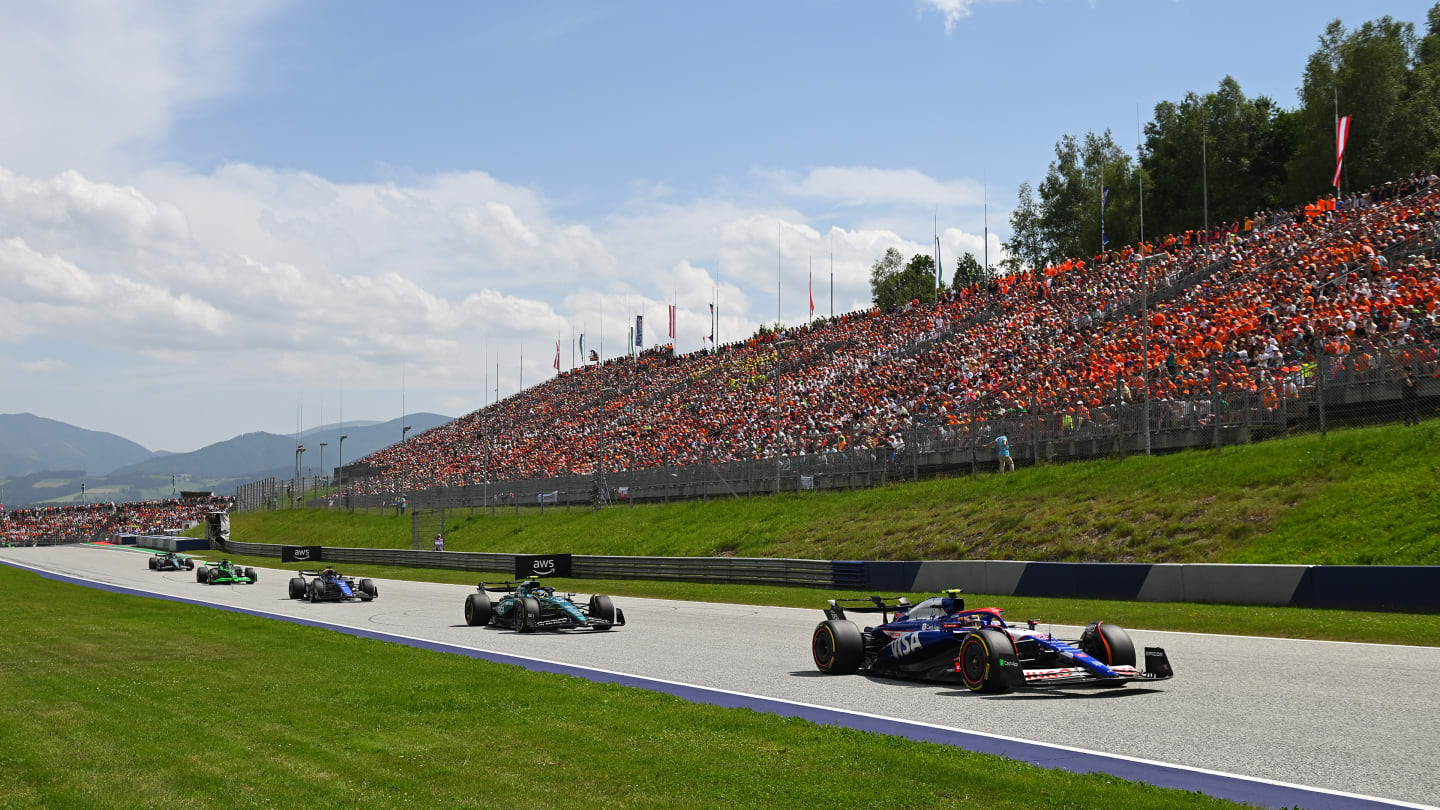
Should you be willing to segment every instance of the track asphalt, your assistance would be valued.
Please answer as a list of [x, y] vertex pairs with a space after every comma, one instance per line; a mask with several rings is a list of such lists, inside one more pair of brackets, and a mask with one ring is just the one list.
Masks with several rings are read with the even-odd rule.
[[[242, 610], [365, 635], [541, 669], [642, 686], [706, 702], [741, 706], [1000, 753], [1048, 766], [1092, 770], [1274, 806], [1379, 807], [1388, 802], [1427, 806], [1440, 798], [1440, 648], [1131, 630], [1136, 646], [1164, 646], [1177, 674], [1173, 680], [1118, 689], [1056, 689], [980, 697], [955, 686], [913, 683], [860, 676], [826, 676], [816, 672], [807, 647], [811, 631], [822, 615], [812, 610], [616, 597], [629, 625], [606, 634], [587, 631], [529, 634], [463, 625], [462, 606], [469, 586], [378, 579], [381, 597], [372, 603], [308, 604], [284, 598], [289, 572], [262, 568], [256, 586], [201, 586], [190, 572], [152, 573], [139, 553], [80, 546], [0, 550], [0, 559], [87, 583]], [[1078, 634], [1079, 628], [1055, 625], [1057, 635]]]

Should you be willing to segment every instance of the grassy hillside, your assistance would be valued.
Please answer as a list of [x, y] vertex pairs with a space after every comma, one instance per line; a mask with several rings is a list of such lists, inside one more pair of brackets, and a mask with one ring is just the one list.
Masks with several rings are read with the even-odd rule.
[[[522, 510], [520, 515], [451, 513], [446, 550], [602, 554], [775, 556], [832, 559], [932, 559], [977, 558], [1082, 561], [1216, 562], [1363, 564], [1440, 564], [1440, 421], [1431, 420], [1418, 427], [1385, 426], [1298, 437], [1212, 451], [1045, 466], [1008, 475], [984, 474], [858, 491], [613, 508], [598, 513], [580, 509]], [[233, 526], [235, 540], [342, 546], [410, 547], [410, 519], [341, 513], [287, 511], [236, 516]]]

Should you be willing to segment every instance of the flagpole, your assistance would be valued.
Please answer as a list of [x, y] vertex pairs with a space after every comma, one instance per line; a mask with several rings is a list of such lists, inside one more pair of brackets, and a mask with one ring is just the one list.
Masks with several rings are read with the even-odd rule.
[[810, 307], [809, 314], [809, 320], [813, 320], [813, 254], [809, 256], [809, 273], [807, 281], [808, 294]]
[[782, 262], [781, 253], [781, 224], [777, 219], [777, 315], [776, 330], [778, 331], [781, 320], [781, 266]]
[[1206, 250], [1209, 251], [1210, 237], [1208, 225], [1208, 164], [1206, 139], [1208, 139], [1208, 122], [1202, 120], [1202, 195]]
[[[1338, 74], [1336, 80], [1332, 85], [1335, 115], [1335, 128], [1337, 143], [1337, 155], [1339, 151], [1340, 118], [1338, 111]], [[1336, 196], [1338, 201], [1342, 187], [1340, 181], [1335, 184], [1336, 190]], [[1343, 180], [1342, 174], [1343, 170], [1343, 162], [1341, 172], [1336, 173], [1336, 180]]]
[[982, 182], [982, 197], [984, 232], [983, 242], [984, 264], [984, 274], [987, 281], [989, 277], [988, 260], [988, 170], [985, 178]]
[[832, 227], [830, 243], [830, 304], [831, 318], [833, 321], [834, 315], [834, 300], [833, 291], [834, 278], [833, 259], [833, 229]]
[[[1147, 456], [1151, 455], [1149, 354], [1148, 349], [1149, 342], [1150, 320], [1148, 313], [1148, 266], [1144, 264], [1142, 255], [1141, 269], [1142, 275], [1142, 370], [1145, 389], [1143, 406], [1144, 448]], [[1143, 193], [1143, 173], [1137, 170], [1137, 180], [1139, 188], [1139, 208], [1140, 242], [1144, 244]], [[1136, 108], [1137, 148], [1137, 163], [1141, 146], [1141, 136], [1139, 106], [1137, 101]]]

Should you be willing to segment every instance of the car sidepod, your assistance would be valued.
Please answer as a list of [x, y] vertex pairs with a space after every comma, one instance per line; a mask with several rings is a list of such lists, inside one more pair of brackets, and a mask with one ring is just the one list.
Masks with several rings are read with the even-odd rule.
[[894, 629], [883, 632], [890, 640], [879, 639], [882, 646], [876, 651], [870, 669], [878, 674], [890, 674], [929, 680], [942, 680], [954, 677], [956, 657], [960, 647], [960, 641], [950, 630], [926, 629]]

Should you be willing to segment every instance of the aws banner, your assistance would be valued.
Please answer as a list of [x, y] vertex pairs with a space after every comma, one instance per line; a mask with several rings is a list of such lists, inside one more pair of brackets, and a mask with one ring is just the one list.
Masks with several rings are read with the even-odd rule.
[[536, 577], [572, 577], [571, 554], [553, 554], [551, 555], [518, 555], [514, 556], [515, 570], [515, 578], [520, 579], [526, 579]]
[[322, 546], [281, 546], [281, 562], [313, 562], [322, 560]]

